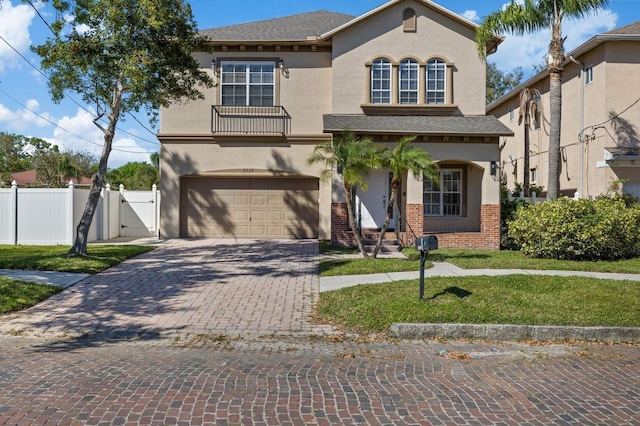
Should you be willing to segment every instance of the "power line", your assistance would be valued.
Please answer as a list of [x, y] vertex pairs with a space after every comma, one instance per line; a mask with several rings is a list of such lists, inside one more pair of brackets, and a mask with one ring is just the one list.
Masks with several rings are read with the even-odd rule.
[[[5, 43], [35, 70], [49, 80], [49, 76], [36, 66], [23, 55], [3, 37], [0, 34], [0, 39]], [[153, 144], [159, 146], [160, 144], [158, 142], [147, 139], [129, 132], [120, 128], [116, 127], [117, 130], [145, 142]], [[68, 94], [64, 96], [70, 100], [80, 108], [95, 118], [96, 114], [81, 104]], [[129, 114], [136, 121], [146, 130], [150, 133], [155, 136], [155, 133], [150, 130], [145, 126], [135, 117], [130, 113]]]
[[[34, 111], [19, 101], [2, 89], [0, 89], [0, 92], [33, 114], [37, 116], [43, 120], [53, 125], [63, 131], [77, 138], [95, 146], [102, 147], [103, 145], [92, 141], [81, 136], [77, 135], [38, 113]], [[145, 151], [136, 151], [126, 150], [118, 148], [112, 148], [112, 150], [122, 152], [136, 154], [150, 154], [153, 152]]]

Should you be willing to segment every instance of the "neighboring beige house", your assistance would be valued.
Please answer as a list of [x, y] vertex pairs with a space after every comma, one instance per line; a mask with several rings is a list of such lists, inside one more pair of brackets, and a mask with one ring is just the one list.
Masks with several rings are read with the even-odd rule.
[[[560, 184], [561, 194], [567, 196], [593, 197], [615, 190], [640, 196], [640, 21], [632, 24], [595, 36], [567, 55], [562, 81], [561, 179]], [[519, 94], [525, 88], [535, 88], [541, 92], [544, 114], [548, 120], [549, 109], [549, 77], [547, 71], [543, 71], [489, 105], [486, 111], [494, 115], [514, 132], [515, 137], [502, 138], [501, 164], [508, 188], [513, 189], [514, 182], [523, 183], [524, 173], [529, 173], [531, 183], [548, 188], [548, 124], [544, 123], [540, 128], [530, 132], [530, 170], [523, 170], [524, 146], [524, 128], [518, 125]]]
[[[415, 145], [429, 152], [440, 165], [440, 177], [436, 183], [412, 175], [405, 178], [397, 200], [399, 209], [390, 226], [406, 245], [425, 233], [438, 233], [440, 247], [499, 248], [500, 222], [498, 160], [498, 139], [513, 133], [485, 110], [485, 63], [479, 59], [474, 40], [477, 25], [431, 1], [392, 0], [359, 17], [322, 11], [201, 31], [211, 39], [215, 54], [196, 54], [203, 69], [209, 69], [216, 86], [205, 93], [205, 100], [174, 106], [161, 110], [161, 184], [163, 195], [161, 210], [162, 237], [310, 238], [331, 239], [334, 244], [351, 244], [354, 236], [347, 226], [345, 195], [336, 175], [332, 182], [320, 181], [321, 167], [306, 164], [316, 145], [347, 129], [392, 147], [402, 135], [418, 135]], [[389, 171], [379, 171], [368, 176], [369, 190], [353, 193], [360, 228], [365, 235], [374, 234], [383, 224], [389, 189]], [[502, 40], [497, 37], [487, 49], [493, 51]]]

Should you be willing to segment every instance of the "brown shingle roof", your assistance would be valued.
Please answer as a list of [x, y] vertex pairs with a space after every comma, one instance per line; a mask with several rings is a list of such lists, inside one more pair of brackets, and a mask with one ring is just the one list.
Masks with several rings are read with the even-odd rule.
[[640, 34], [640, 21], [637, 21], [637, 22], [618, 28], [612, 30], [604, 33], [605, 34], [617, 34], [621, 35], [626, 34]]
[[512, 136], [513, 132], [493, 116], [378, 116], [356, 115], [324, 115], [324, 132], [338, 132], [346, 129], [356, 132], [364, 132], [398, 134], [447, 135], [490, 136]]
[[271, 19], [204, 30], [199, 33], [215, 41], [298, 41], [305, 40], [309, 37], [318, 36], [338, 27], [355, 18], [351, 15], [325, 11], [318, 11]]

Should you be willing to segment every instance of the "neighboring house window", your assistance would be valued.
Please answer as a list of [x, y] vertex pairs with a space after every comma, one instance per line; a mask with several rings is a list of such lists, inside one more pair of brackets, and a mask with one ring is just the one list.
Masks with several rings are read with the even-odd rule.
[[590, 84], [593, 80], [593, 66], [590, 66], [585, 69], [585, 84]]
[[509, 110], [509, 121], [512, 122], [514, 120], [515, 116], [515, 109], [513, 108]]
[[424, 216], [462, 216], [462, 170], [456, 169], [441, 169], [438, 181], [426, 178], [423, 182], [423, 194]]
[[439, 59], [435, 59], [427, 62], [426, 73], [426, 104], [444, 104], [446, 97], [446, 66], [445, 62]]
[[417, 26], [416, 14], [415, 10], [411, 8], [408, 8], [403, 11], [403, 32], [416, 32]]
[[274, 76], [275, 62], [222, 62], [221, 66], [222, 100], [222, 105], [229, 106], [273, 106], [275, 94], [275, 80]]
[[371, 80], [372, 84], [371, 93], [371, 102], [374, 104], [387, 104], [391, 103], [391, 71], [392, 69], [391, 62], [385, 59], [379, 59], [374, 61], [371, 67]]
[[399, 102], [402, 104], [418, 104], [419, 82], [419, 65], [417, 61], [411, 59], [407, 59], [400, 62], [399, 71]]
[[536, 182], [537, 180], [537, 168], [532, 168], [534, 169], [530, 169], [530, 181], [532, 182]]

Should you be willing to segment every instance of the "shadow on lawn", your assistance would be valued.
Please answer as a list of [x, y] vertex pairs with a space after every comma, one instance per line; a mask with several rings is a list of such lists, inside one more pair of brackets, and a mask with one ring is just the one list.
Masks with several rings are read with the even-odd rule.
[[440, 292], [429, 298], [429, 300], [433, 300], [439, 297], [444, 296], [448, 294], [451, 294], [461, 299], [471, 296], [473, 293], [455, 286], [452, 286], [447, 288]]

